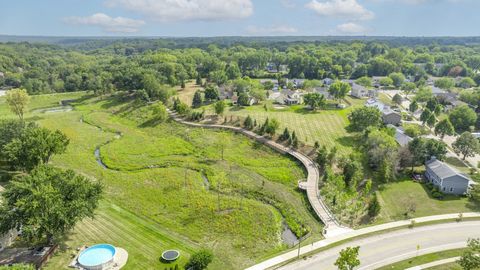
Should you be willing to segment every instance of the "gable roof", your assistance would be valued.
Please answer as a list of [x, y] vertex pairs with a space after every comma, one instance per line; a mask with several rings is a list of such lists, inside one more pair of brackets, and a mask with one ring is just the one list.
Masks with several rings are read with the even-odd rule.
[[464, 175], [460, 173], [445, 163], [434, 158], [434, 159], [431, 160], [426, 162], [425, 166], [428, 168], [440, 178], [443, 180], [444, 179], [454, 176], [461, 176], [459, 177], [466, 179], [464, 180], [470, 181], [470, 179]]
[[400, 146], [404, 146], [408, 145], [409, 142], [413, 140], [411, 137], [405, 134], [402, 128], [394, 126], [395, 125], [390, 124], [386, 125], [391, 128], [394, 128], [396, 132], [395, 133], [395, 139]]

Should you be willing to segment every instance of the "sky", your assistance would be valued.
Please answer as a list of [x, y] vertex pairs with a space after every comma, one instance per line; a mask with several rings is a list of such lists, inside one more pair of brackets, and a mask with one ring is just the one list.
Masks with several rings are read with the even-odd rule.
[[357, 35], [380, 36], [480, 36], [480, 0], [0, 0], [0, 35], [63, 36], [245, 36], [297, 36]]

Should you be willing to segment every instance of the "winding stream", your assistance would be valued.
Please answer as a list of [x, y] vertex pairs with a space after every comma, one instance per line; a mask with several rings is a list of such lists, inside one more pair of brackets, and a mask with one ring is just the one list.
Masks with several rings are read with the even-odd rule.
[[[282, 221], [282, 227], [281, 238], [282, 242], [288, 246], [288, 247], [292, 247], [298, 244], [299, 240], [297, 237], [286, 223], [285, 221]], [[116, 139], [120, 139], [123, 135], [119, 132], [116, 132], [114, 139], [110, 140], [95, 148], [94, 152], [94, 156], [98, 165], [105, 169], [111, 170], [115, 170], [108, 167], [102, 160], [100, 151], [102, 147], [112, 142]], [[210, 190], [210, 182], [207, 175], [202, 170], [200, 173], [203, 180], [203, 185], [206, 191]], [[103, 133], [103, 129], [100, 127], [84, 121], [82, 116], [80, 120], [81, 123], [85, 123], [89, 125], [93, 126], [97, 128]], [[137, 170], [141, 170], [158, 168], [158, 166], [151, 165], [140, 169]]]

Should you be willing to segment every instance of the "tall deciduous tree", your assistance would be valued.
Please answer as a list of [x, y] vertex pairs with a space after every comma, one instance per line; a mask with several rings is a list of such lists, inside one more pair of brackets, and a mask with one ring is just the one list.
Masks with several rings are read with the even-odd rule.
[[460, 133], [461, 132], [469, 130], [471, 126], [474, 126], [477, 120], [477, 114], [471, 109], [466, 105], [462, 105], [462, 106], [457, 107], [450, 112], [449, 118], [456, 131]]
[[7, 92], [5, 98], [6, 98], [6, 102], [10, 108], [10, 110], [14, 113], [22, 120], [26, 109], [28, 104], [30, 100], [30, 98], [26, 90], [24, 89], [12, 89]]
[[440, 121], [439, 121], [437, 125], [436, 124], [435, 129], [434, 131], [436, 135], [441, 137], [442, 140], [446, 134], [447, 135], [451, 136], [454, 135], [454, 128], [449, 119], [444, 119]]
[[335, 81], [329, 88], [329, 92], [334, 98], [338, 100], [343, 98], [351, 91], [351, 87], [349, 83], [344, 82], [340, 81]]
[[59, 154], [64, 153], [69, 143], [69, 139], [61, 132], [57, 130], [52, 132], [49, 129], [38, 127], [28, 128], [18, 137], [14, 139], [4, 147], [4, 154], [6, 157], [7, 161], [11, 166], [28, 171], [41, 164], [46, 164], [54, 154]]
[[0, 208], [0, 233], [4, 233], [14, 228], [22, 228], [22, 235], [33, 242], [44, 241], [51, 244], [73, 229], [76, 223], [86, 217], [93, 217], [94, 211], [97, 207], [102, 191], [102, 185], [75, 173], [72, 169], [67, 171], [43, 165], [35, 169], [32, 173], [10, 183], [9, 189], [2, 194], [3, 202]]
[[457, 261], [460, 266], [465, 270], [471, 270], [480, 269], [480, 239], [469, 239], [468, 242], [468, 247], [466, 251], [462, 254], [461, 258]]
[[417, 100], [416, 102], [415, 100], [411, 102], [409, 106], [409, 111], [413, 113], [414, 113], [418, 110], [419, 106]]
[[308, 93], [304, 95], [304, 101], [311, 109], [315, 111], [319, 108], [323, 107], [325, 105], [326, 101], [325, 102], [325, 97], [321, 94], [315, 92], [313, 93]]
[[458, 155], [462, 154], [464, 161], [467, 157], [472, 157], [476, 155], [474, 154], [480, 153], [480, 143], [478, 139], [473, 135], [469, 132], [463, 132], [452, 145], [453, 149]]
[[356, 267], [360, 265], [360, 260], [358, 259], [359, 251], [360, 247], [358, 246], [356, 247], [348, 247], [344, 249], [341, 250], [339, 256], [335, 262], [335, 266], [337, 266], [339, 270], [352, 270]]
[[362, 107], [354, 110], [349, 114], [348, 118], [350, 122], [349, 129], [353, 131], [363, 131], [370, 127], [376, 127], [380, 126], [382, 122], [381, 113], [377, 108], [371, 107]]

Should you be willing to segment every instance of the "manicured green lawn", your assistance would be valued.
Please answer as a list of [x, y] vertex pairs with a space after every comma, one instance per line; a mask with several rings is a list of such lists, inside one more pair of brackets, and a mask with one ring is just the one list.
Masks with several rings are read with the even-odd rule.
[[287, 107], [283, 109], [275, 109], [274, 105], [267, 102], [270, 109], [267, 112], [261, 105], [242, 108], [236, 107], [230, 107], [226, 113], [227, 119], [231, 116], [244, 118], [249, 115], [256, 120], [260, 124], [264, 122], [267, 117], [277, 119], [280, 123], [279, 134], [286, 127], [291, 131], [295, 131], [300, 141], [308, 145], [313, 146], [316, 141], [330, 148], [336, 145], [341, 153], [347, 153], [351, 151], [352, 142], [349, 135], [344, 128], [348, 125], [347, 117], [353, 108], [363, 105], [365, 101], [360, 99], [347, 98], [346, 100], [353, 105], [343, 109], [337, 109], [319, 110], [316, 112], [312, 112], [306, 109], [301, 105]]
[[[165, 266], [158, 259], [165, 248], [178, 248], [182, 253], [181, 268], [192, 251], [204, 246], [213, 250], [215, 257], [210, 269], [241, 269], [286, 248], [280, 238], [283, 220], [300, 233], [305, 227], [312, 231], [312, 238], [319, 239], [322, 227], [308, 208], [308, 203], [303, 193], [296, 188], [297, 181], [305, 177], [305, 172], [295, 161], [236, 134], [192, 128], [171, 122], [157, 125], [144, 125], [152, 117], [150, 108], [123, 103], [116, 99], [86, 99], [76, 104], [74, 112], [29, 114], [27, 118], [36, 120], [42, 126], [63, 131], [71, 141], [66, 153], [55, 157], [52, 161], [53, 165], [71, 169], [102, 181], [105, 185], [106, 192], [95, 220], [86, 220], [78, 225], [65, 244], [74, 249], [84, 244], [89, 245], [106, 242], [125, 248], [130, 255], [126, 269], [161, 269]], [[71, 259], [72, 249], [54, 257], [47, 269], [66, 268]], [[94, 150], [101, 145], [101, 156], [112, 170], [102, 168], [95, 160]], [[54, 102], [44, 102], [42, 97], [34, 97], [39, 101], [32, 109], [44, 104], [57, 105], [59, 98]], [[225, 145], [224, 160], [222, 160], [219, 142]], [[207, 176], [210, 183], [206, 184], [201, 172]], [[13, 116], [1, 105], [7, 114], [7, 118]], [[116, 132], [121, 132], [122, 136], [118, 137]], [[149, 168], [152, 164], [159, 168]], [[112, 143], [103, 146], [108, 140]]]
[[414, 217], [428, 216], [440, 214], [466, 212], [480, 211], [480, 206], [472, 202], [467, 197], [451, 196], [447, 196], [443, 199], [436, 199], [431, 197], [429, 191], [425, 189], [422, 184], [409, 180], [405, 180], [387, 184], [377, 192], [382, 206], [381, 212], [375, 223], [381, 223], [405, 218], [404, 214], [408, 208], [413, 208], [416, 210], [410, 214]]
[[[46, 269], [67, 269], [67, 265], [71, 262], [73, 256], [77, 253], [76, 249], [85, 245], [89, 246], [100, 243], [108, 243], [126, 249], [130, 255], [126, 269], [152, 269], [161, 265], [159, 261], [161, 253], [168, 249], [176, 249], [180, 251], [181, 256], [177, 262], [181, 268], [188, 261], [188, 256], [195, 250], [191, 248], [197, 246], [186, 239], [177, 236], [173, 233], [167, 233], [163, 227], [159, 224], [154, 223], [107, 201], [103, 201], [100, 206], [94, 219], [85, 219], [77, 225], [76, 230], [70, 234], [64, 245], [61, 245], [60, 250], [55, 256], [51, 258], [46, 266]], [[174, 264], [164, 266], [174, 266]]]
[[[406, 260], [393, 264], [379, 268], [378, 270], [401, 270], [412, 267], [432, 262], [440, 260], [459, 256], [463, 253], [464, 249], [456, 249], [452, 250], [444, 251], [441, 252], [428, 254], [420, 256]], [[431, 269], [460, 269], [457, 263], [453, 263], [449, 265], [437, 266], [441, 268], [428, 268]]]

